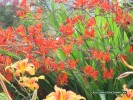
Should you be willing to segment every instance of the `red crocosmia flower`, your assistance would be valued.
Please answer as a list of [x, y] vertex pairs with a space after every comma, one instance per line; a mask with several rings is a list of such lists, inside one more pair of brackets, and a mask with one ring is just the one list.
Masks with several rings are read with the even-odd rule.
[[64, 70], [65, 65], [64, 62], [60, 62], [59, 66], [60, 70]]
[[17, 11], [17, 15], [21, 17], [22, 18], [24, 18], [26, 13], [30, 11], [30, 10], [27, 4], [27, 0], [22, 0], [22, 1], [19, 6], [19, 10]]
[[103, 59], [106, 63], [107, 62], [110, 60], [110, 54], [111, 53], [108, 52], [104, 53]]
[[5, 65], [10, 65], [12, 62], [12, 58], [7, 56], [5, 60]]
[[[28, 59], [33, 60], [34, 59], [33, 54], [29, 53], [26, 55], [27, 60]], [[33, 63], [33, 65], [34, 65], [34, 64]]]
[[[97, 50], [92, 50], [92, 54], [94, 58], [97, 58], [98, 54], [99, 55], [99, 51]], [[98, 58], [99, 61], [99, 56]], [[101, 57], [100, 58], [101, 60]]]
[[[128, 14], [130, 13], [126, 13], [123, 20], [123, 22], [124, 20], [123, 25], [130, 25], [132, 20], [132, 17]], [[123, 13], [123, 15], [124, 15], [124, 14]]]
[[87, 4], [88, 8], [88, 9], [92, 9], [93, 7], [97, 6], [102, 2], [104, 1], [102, 0], [90, 0], [88, 6]]
[[72, 20], [72, 24], [74, 24], [78, 22], [78, 21], [82, 21], [83, 19], [81, 15], [77, 15], [79, 16], [75, 16]]
[[103, 28], [106, 29], [109, 25], [110, 24], [106, 23]]
[[111, 37], [114, 35], [114, 32], [113, 32], [109, 30], [108, 29], [107, 34], [110, 38]]
[[26, 6], [27, 4], [27, 0], [22, 0], [21, 4], [19, 5], [22, 6]]
[[20, 17], [24, 18], [26, 13], [25, 10], [21, 11], [23, 10], [18, 10], [16, 15]]
[[41, 18], [41, 14], [37, 13], [35, 13], [34, 16], [35, 20], [36, 18], [37, 20]]
[[37, 8], [37, 13], [42, 14], [43, 12], [42, 8], [40, 7]]
[[63, 34], [63, 35], [70, 36], [72, 35], [74, 31], [73, 30], [73, 24], [69, 23], [65, 25], [63, 23], [60, 27], [60, 32], [64, 33]]
[[130, 46], [129, 50], [127, 51], [131, 53], [133, 52], [133, 46]]
[[85, 30], [84, 37], [90, 38], [94, 38], [95, 37], [95, 33], [94, 29], [89, 30], [91, 31]]
[[69, 55], [70, 54], [72, 50], [72, 46], [70, 45], [66, 45], [62, 47], [63, 52], [67, 55]]
[[57, 80], [57, 84], [60, 85], [67, 85], [68, 81], [68, 76], [66, 72], [63, 72], [59, 74]]
[[40, 33], [42, 30], [42, 22], [38, 22], [40, 23], [36, 24], [34, 28], [35, 28], [35, 33]]
[[10, 41], [9, 40], [14, 38], [14, 34], [13, 36], [14, 32], [14, 29], [12, 27], [8, 27], [4, 32], [3, 35], [4, 33], [4, 37], [6, 41]]
[[94, 72], [89, 75], [94, 79], [97, 78], [98, 74], [98, 71], [92, 71]]
[[6, 58], [4, 58], [6, 57], [0, 54], [0, 63], [4, 63]]
[[39, 67], [43, 64], [42, 63], [41, 61], [37, 61], [33, 59], [32, 61], [31, 59], [32, 64], [34, 65], [36, 69], [41, 68]]
[[58, 70], [58, 65], [54, 60], [51, 65], [52, 69], [57, 72]]
[[56, 3], [64, 3], [68, 1], [69, 0], [55, 0]]
[[99, 54], [98, 52], [97, 56], [94, 57], [98, 60], [102, 58], [103, 58], [104, 54], [104, 52], [103, 51], [99, 51]]
[[77, 45], [82, 45], [84, 41], [83, 41], [82, 37], [78, 37], [77, 41], [76, 42]]
[[86, 24], [86, 28], [88, 28], [92, 26], [96, 25], [96, 23], [95, 18], [89, 18]]
[[87, 67], [83, 68], [84, 73], [85, 77], [86, 77], [90, 75], [92, 78], [96, 78], [98, 74], [98, 72], [97, 70], [96, 72], [92, 66], [85, 66]]
[[58, 37], [57, 39], [57, 43], [60, 45], [65, 45], [66, 41], [63, 37]]
[[128, 57], [122, 54], [119, 55], [123, 58], [123, 59], [127, 61], [128, 58], [126, 58]]
[[110, 11], [111, 7], [108, 2], [102, 2], [101, 7], [103, 9], [107, 11]]
[[110, 70], [106, 69], [103, 74], [104, 79], [110, 79], [114, 76], [114, 72], [112, 68]]
[[48, 69], [51, 65], [52, 61], [53, 60], [48, 57], [44, 59], [44, 64]]
[[81, 7], [86, 5], [88, 1], [89, 0], [75, 0], [73, 3], [74, 6], [75, 4], [75, 7]]
[[115, 12], [116, 16], [114, 19], [115, 22], [123, 27], [126, 27], [131, 24], [132, 18], [129, 14], [130, 13], [123, 13], [120, 9], [120, 11], [116, 13]]
[[13, 77], [11, 73], [8, 72], [5, 76], [5, 77], [8, 81], [12, 81]]
[[76, 62], [74, 60], [70, 59], [68, 60], [68, 64], [72, 69], [76, 68]]
[[66, 23], [71, 23], [72, 21], [72, 19], [68, 17], [66, 19]]
[[28, 31], [31, 36], [38, 35], [42, 36], [40, 35], [42, 34], [38, 34], [42, 32], [42, 22], [39, 22], [39, 23], [33, 26], [28, 27]]
[[28, 53], [32, 50], [33, 46], [34, 45], [28, 45], [24, 48], [24, 52], [27, 53]]
[[20, 35], [22, 37], [24, 37], [26, 34], [26, 30], [24, 26], [22, 25], [18, 26], [18, 28], [16, 29], [16, 33]]

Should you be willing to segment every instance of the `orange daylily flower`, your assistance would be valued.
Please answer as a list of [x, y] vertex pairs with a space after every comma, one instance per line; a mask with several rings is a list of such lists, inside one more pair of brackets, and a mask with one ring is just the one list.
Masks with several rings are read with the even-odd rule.
[[122, 94], [121, 97], [118, 97], [114, 100], [132, 100], [133, 98], [133, 89], [129, 89], [125, 86], [127, 85], [123, 85], [123, 90], [128, 92], [126, 93], [128, 94]]
[[30, 90], [34, 91], [36, 88], [36, 91], [39, 87], [39, 85], [35, 82], [38, 82], [39, 79], [45, 79], [45, 77], [44, 76], [40, 76], [38, 77], [34, 77], [30, 78], [24, 77], [20, 77], [20, 81], [18, 82], [20, 86], [24, 87], [28, 87]]
[[58, 87], [55, 85], [54, 90], [55, 88], [55, 92], [50, 93], [46, 98], [46, 99], [43, 100], [87, 100], [85, 98], [79, 95], [75, 95], [77, 94], [71, 91], [67, 91], [64, 89], [62, 89]]
[[15, 63], [10, 66], [7, 66], [6, 69], [11, 68], [12, 68], [16, 69], [15, 74], [16, 76], [20, 76], [20, 73], [23, 74], [26, 72], [27, 72], [31, 75], [34, 75], [35, 73], [35, 67], [32, 63], [28, 63], [28, 59], [24, 59], [24, 60], [19, 61]]

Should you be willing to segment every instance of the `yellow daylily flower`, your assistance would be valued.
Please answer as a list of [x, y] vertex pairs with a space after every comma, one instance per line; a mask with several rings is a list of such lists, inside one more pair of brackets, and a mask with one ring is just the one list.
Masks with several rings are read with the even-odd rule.
[[30, 78], [26, 77], [20, 77], [20, 78], [19, 82], [18, 82], [20, 86], [29, 88], [29, 89], [33, 91], [38, 89], [39, 87], [39, 85], [37, 83], [39, 79], [45, 79], [45, 77], [44, 76], [40, 76], [38, 77], [34, 77]]
[[62, 89], [58, 87], [55, 85], [54, 90], [55, 88], [55, 92], [51, 92], [46, 98], [46, 99], [43, 100], [87, 100], [85, 98], [79, 95], [75, 95], [77, 94], [71, 91], [67, 91], [64, 89]]
[[127, 85], [123, 85], [123, 90], [128, 92], [126, 93], [128, 94], [122, 94], [121, 97], [118, 97], [114, 100], [132, 100], [133, 98], [133, 89], [129, 89], [125, 86]]
[[15, 63], [10, 66], [7, 66], [6, 69], [11, 68], [12, 68], [16, 69], [15, 74], [16, 76], [20, 76], [20, 73], [23, 74], [26, 72], [27, 72], [31, 75], [35, 75], [35, 67], [32, 63], [28, 63], [28, 59], [24, 59], [24, 60], [19, 61]]

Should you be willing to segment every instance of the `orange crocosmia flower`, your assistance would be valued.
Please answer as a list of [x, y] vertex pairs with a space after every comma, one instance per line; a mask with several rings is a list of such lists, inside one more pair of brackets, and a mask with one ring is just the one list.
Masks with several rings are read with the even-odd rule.
[[86, 24], [86, 28], [88, 28], [92, 26], [96, 25], [96, 23], [95, 18], [89, 18]]
[[57, 78], [57, 84], [60, 85], [67, 85], [68, 81], [68, 76], [66, 72], [63, 72], [59, 74]]
[[69, 55], [70, 54], [72, 50], [72, 46], [70, 45], [66, 45], [62, 47], [63, 52], [67, 55]]
[[110, 70], [106, 69], [103, 74], [104, 79], [110, 79], [114, 76], [114, 72], [112, 68]]
[[39, 19], [41, 18], [41, 14], [36, 13], [35, 15], [34, 13], [34, 18], [38, 20]]
[[107, 33], [108, 36], [110, 37], [114, 35], [114, 31], [113, 33], [112, 31], [108, 30]]
[[74, 44], [81, 45], [82, 45], [84, 41], [83, 41], [82, 37], [78, 37], [76, 43]]
[[17, 27], [19, 28], [16, 29], [16, 34], [17, 32], [20, 36], [24, 37], [26, 34], [26, 30], [24, 26], [25, 25], [21, 25]]
[[17, 69], [15, 71], [15, 75], [18, 76], [20, 76], [20, 73], [23, 74], [26, 72], [27, 72], [31, 75], [34, 75], [35, 73], [35, 67], [32, 63], [28, 63], [28, 59], [24, 59], [24, 60], [19, 61], [15, 63], [10, 66], [7, 66], [6, 69], [11, 68]]
[[29, 88], [29, 89], [33, 91], [38, 89], [39, 87], [39, 85], [37, 83], [39, 79], [45, 79], [45, 77], [44, 76], [40, 76], [38, 77], [34, 77], [30, 78], [26, 77], [20, 77], [20, 78], [19, 82], [18, 82], [20, 86]]
[[126, 94], [121, 94], [121, 96], [116, 98], [115, 100], [132, 100], [133, 98], [133, 89], [129, 89], [125, 86], [127, 85], [123, 85], [123, 90], [127, 92]]
[[99, 51], [97, 50], [92, 50], [92, 53], [93, 57], [97, 59], [98, 60], [102, 58], [103, 57], [99, 56]]
[[103, 28], [106, 29], [109, 25], [110, 24], [106, 23]]
[[87, 100], [85, 98], [79, 95], [77, 95], [73, 92], [71, 91], [67, 91], [64, 89], [62, 89], [58, 87], [55, 85], [54, 90], [55, 88], [55, 92], [51, 92], [48, 96], [45, 97], [47, 98], [43, 100]]

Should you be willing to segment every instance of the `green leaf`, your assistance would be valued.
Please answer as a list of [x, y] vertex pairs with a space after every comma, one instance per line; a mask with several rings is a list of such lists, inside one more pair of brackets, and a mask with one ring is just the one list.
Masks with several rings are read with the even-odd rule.
[[133, 86], [133, 78], [127, 83], [127, 87], [129, 87]]
[[22, 58], [20, 57], [19, 56], [9, 52], [4, 50], [0, 49], [0, 53], [4, 55], [12, 57], [14, 60], [20, 60]]
[[56, 51], [58, 57], [59, 57], [60, 60], [65, 60], [66, 59], [66, 55], [64, 53], [61, 49], [57, 49], [57, 53]]
[[3, 92], [1, 92], [0, 95], [0, 100], [6, 100], [6, 94]]
[[101, 98], [101, 100], [106, 100], [106, 98], [105, 94], [99, 94]]

